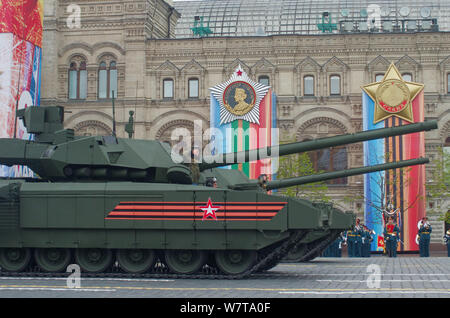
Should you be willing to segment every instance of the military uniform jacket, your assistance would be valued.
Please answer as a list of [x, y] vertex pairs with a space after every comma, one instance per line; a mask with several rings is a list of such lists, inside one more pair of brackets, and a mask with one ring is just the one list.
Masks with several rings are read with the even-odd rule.
[[354, 231], [353, 232], [353, 233], [355, 240], [356, 241], [361, 243], [362, 241], [362, 235], [364, 234], [361, 228], [355, 227]]
[[373, 236], [371, 232], [366, 231], [365, 233], [366, 239], [365, 239], [367, 244], [369, 244], [373, 242]]
[[349, 230], [346, 234], [348, 244], [349, 243], [353, 243], [355, 240], [355, 234], [354, 236], [353, 231]]
[[420, 238], [420, 240], [428, 240], [430, 239], [430, 235], [432, 231], [432, 229], [431, 225], [427, 227], [423, 226], [419, 229], [418, 234]]
[[397, 225], [391, 224], [393, 225], [387, 224], [385, 227], [384, 232], [384, 236], [385, 240], [397, 240], [399, 236], [400, 232], [400, 231]]

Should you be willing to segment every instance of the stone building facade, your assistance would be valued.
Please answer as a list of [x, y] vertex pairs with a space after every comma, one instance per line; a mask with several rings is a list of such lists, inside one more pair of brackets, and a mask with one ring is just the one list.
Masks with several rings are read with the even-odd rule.
[[[99, 1], [77, 0], [81, 13], [81, 28], [68, 28], [67, 21], [72, 14], [66, 10], [72, 0], [45, 1], [42, 83], [41, 105], [63, 105], [66, 111], [66, 128], [73, 128], [78, 135], [112, 134], [111, 86], [116, 89], [115, 99], [118, 136], [127, 136], [124, 129], [130, 109], [135, 111], [135, 138], [169, 140], [173, 129], [183, 127], [193, 131], [196, 124], [206, 129], [209, 125], [209, 88], [227, 80], [239, 63], [254, 80], [268, 80], [278, 97], [278, 113], [281, 141], [301, 140], [362, 131], [362, 109], [361, 86], [374, 81], [393, 61], [405, 77], [425, 84], [425, 119], [438, 119], [439, 129], [426, 134], [426, 153], [433, 160], [438, 154], [438, 148], [450, 143], [450, 33], [443, 32], [427, 33], [385, 34], [280, 35], [245, 37], [221, 37], [178, 39], [173, 34], [179, 13], [163, 0], [105, 0]], [[329, 184], [330, 195], [345, 208], [363, 215], [363, 202], [344, 203], [341, 197], [363, 192], [363, 177], [355, 176], [347, 179], [345, 184]], [[345, 147], [344, 161], [339, 165], [350, 168], [363, 165], [362, 143]], [[444, 228], [441, 222], [433, 222], [435, 229], [434, 241], [439, 241]], [[192, 94], [189, 83], [195, 83], [198, 90]], [[433, 165], [428, 165], [427, 170], [433, 169]]]

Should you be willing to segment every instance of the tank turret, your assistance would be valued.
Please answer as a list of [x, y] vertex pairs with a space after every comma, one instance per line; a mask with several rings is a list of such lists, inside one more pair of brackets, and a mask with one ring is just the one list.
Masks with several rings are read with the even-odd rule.
[[[26, 165], [45, 180], [54, 181], [77, 181], [81, 182], [100, 181], [124, 181], [187, 184], [193, 183], [192, 170], [189, 165], [173, 162], [170, 145], [154, 140], [142, 140], [119, 138], [115, 136], [75, 136], [73, 130], [63, 128], [64, 114], [64, 108], [57, 107], [29, 107], [18, 112], [17, 116], [22, 120], [28, 132], [35, 135], [34, 141], [15, 139], [0, 139], [0, 164], [11, 166], [16, 165]], [[319, 139], [302, 142], [298, 142], [237, 153], [223, 154], [217, 156], [204, 158], [203, 162], [198, 165], [199, 170], [204, 172], [213, 168], [261, 159], [270, 158], [330, 147], [376, 139], [430, 130], [437, 128], [437, 121], [420, 123]], [[229, 177], [227, 182], [221, 186], [228, 186], [242, 182]], [[202, 173], [200, 183], [205, 180], [206, 173]]]
[[26, 165], [43, 179], [53, 181], [89, 181], [122, 180], [152, 182], [171, 182], [183, 184], [188, 184], [192, 182], [189, 168], [181, 164], [177, 164], [172, 161], [170, 148], [167, 144], [157, 141], [122, 139], [115, 136], [86, 136], [82, 137], [74, 136], [74, 130], [63, 128], [64, 114], [63, 107], [29, 107], [18, 112], [17, 117], [22, 120], [28, 132], [34, 134], [34, 141], [15, 139], [0, 139], [0, 164], [11, 166], [16, 165]]

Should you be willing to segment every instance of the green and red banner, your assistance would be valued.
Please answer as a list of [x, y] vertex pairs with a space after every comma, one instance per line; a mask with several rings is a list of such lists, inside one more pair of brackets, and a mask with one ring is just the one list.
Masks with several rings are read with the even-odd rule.
[[[214, 145], [213, 154], [237, 152], [271, 146], [278, 144], [276, 102], [276, 96], [269, 86], [251, 80], [243, 69], [239, 66], [228, 81], [224, 83], [211, 88], [211, 121], [212, 141]], [[257, 161], [236, 164], [231, 166], [232, 169], [238, 169], [242, 171], [251, 179], [255, 179], [262, 174], [266, 174], [271, 181], [277, 170], [277, 159], [266, 159]]]

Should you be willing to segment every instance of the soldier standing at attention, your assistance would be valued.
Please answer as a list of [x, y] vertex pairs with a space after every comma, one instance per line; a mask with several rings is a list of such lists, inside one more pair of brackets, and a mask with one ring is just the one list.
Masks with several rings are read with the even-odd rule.
[[334, 241], [333, 245], [332, 254], [333, 257], [341, 257], [337, 255], [339, 255], [339, 248], [341, 240], [340, 236]]
[[368, 226], [363, 226], [364, 230], [363, 231], [363, 248], [362, 257], [370, 257], [370, 249], [371, 243], [373, 240], [371, 231], [366, 227]]
[[432, 229], [432, 228], [428, 221], [428, 217], [424, 217], [422, 220], [422, 224], [418, 232], [419, 238], [419, 244], [420, 256], [423, 257], [429, 257], [430, 233], [431, 235]]
[[389, 257], [397, 257], [397, 240], [400, 231], [396, 224], [394, 224], [394, 220], [392, 216], [390, 216], [384, 230], [384, 236], [387, 253]]
[[372, 230], [368, 228], [367, 227], [368, 235], [367, 233], [368, 237], [368, 241], [369, 240], [368, 244], [367, 257], [371, 257], [371, 245], [374, 239], [374, 234], [376, 233]]
[[362, 225], [361, 238], [361, 257], [366, 257], [366, 253], [367, 237], [366, 229], [365, 225]]
[[444, 236], [445, 244], [447, 245], [448, 257], [450, 257], [450, 230], [447, 230], [446, 234]]
[[354, 254], [355, 257], [361, 257], [362, 255], [362, 236], [363, 232], [362, 228], [360, 224], [360, 219], [357, 219], [354, 233], [355, 237]]
[[354, 257], [354, 251], [355, 235], [354, 235], [352, 230], [348, 230], [347, 233], [347, 239], [348, 253], [348, 257]]
[[322, 257], [331, 257], [332, 255], [331, 256], [331, 251], [333, 243], [331, 244], [326, 248], [322, 254]]
[[343, 233], [341, 233], [338, 239], [338, 246], [337, 253], [336, 257], [342, 257], [342, 246], [345, 242], [345, 238]]

